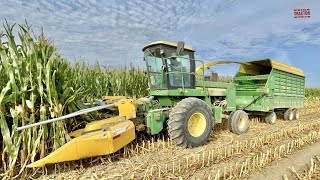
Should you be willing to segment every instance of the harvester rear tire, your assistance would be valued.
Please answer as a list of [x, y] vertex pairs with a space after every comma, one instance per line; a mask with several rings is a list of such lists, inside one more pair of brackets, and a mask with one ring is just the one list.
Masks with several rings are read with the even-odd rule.
[[201, 99], [190, 97], [191, 98], [186, 98], [180, 101], [172, 110], [169, 116], [168, 123], [168, 132], [170, 137], [174, 144], [179, 146], [186, 147], [190, 148], [200, 146], [206, 143], [212, 131], [213, 122], [213, 114], [211, 108], [203, 101]]
[[293, 114], [294, 117], [292, 118], [295, 120], [299, 120], [300, 118], [300, 111], [298, 109], [294, 109], [293, 112], [294, 116]]
[[235, 112], [231, 114], [229, 121], [230, 126], [231, 128], [230, 130], [234, 133], [239, 135], [245, 133], [249, 128], [249, 118], [246, 112], [242, 110], [236, 110]]
[[269, 124], [273, 124], [272, 125], [276, 123], [277, 117], [275, 112], [268, 112], [265, 118], [265, 122]]
[[285, 121], [289, 120], [290, 120], [290, 121], [294, 119], [294, 113], [292, 109], [287, 109], [284, 114], [284, 120], [287, 120]]

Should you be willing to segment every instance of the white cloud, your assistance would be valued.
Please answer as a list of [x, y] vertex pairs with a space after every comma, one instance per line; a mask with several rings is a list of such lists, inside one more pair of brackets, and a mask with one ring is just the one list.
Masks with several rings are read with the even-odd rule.
[[[213, 1], [209, 0], [199, 1], [187, 0], [183, 1], [153, 0], [148, 1], [140, 0], [136, 1], [132, 0], [123, 1], [109, 0], [105, 1], [99, 0], [85, 0], [69, 1], [59, 0], [53, 1], [19, 0], [3, 1], [0, 7], [0, 19], [6, 18], [12, 22], [23, 23], [25, 17], [38, 31], [42, 26], [46, 34], [51, 37], [62, 53], [70, 59], [82, 57], [93, 63], [97, 60], [102, 64], [123, 64], [133, 62], [141, 62], [142, 55], [141, 48], [152, 41], [162, 39], [172, 41], [184, 40], [188, 44], [192, 45], [199, 53], [198, 57], [207, 59], [228, 58], [237, 58], [243, 60], [248, 58], [259, 57], [263, 54], [270, 54], [287, 61], [284, 48], [300, 43], [320, 44], [319, 26], [320, 20], [320, 13], [315, 9], [320, 9], [320, 4], [313, 1], [278, 1], [274, 0], [265, 2], [257, 1], [240, 1], [226, 0]], [[312, 19], [293, 19], [293, 8], [306, 8], [312, 9]]]

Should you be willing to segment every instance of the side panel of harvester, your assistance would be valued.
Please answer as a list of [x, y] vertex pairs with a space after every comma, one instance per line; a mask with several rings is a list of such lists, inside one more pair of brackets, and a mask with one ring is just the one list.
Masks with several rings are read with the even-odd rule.
[[297, 68], [269, 59], [259, 60], [246, 62], [241, 65], [239, 71], [234, 78], [233, 81], [236, 85], [236, 103], [237, 109], [241, 109], [249, 111], [260, 111], [265, 112], [272, 111], [276, 109], [283, 109], [303, 107], [304, 101], [304, 91], [305, 81], [303, 71]]

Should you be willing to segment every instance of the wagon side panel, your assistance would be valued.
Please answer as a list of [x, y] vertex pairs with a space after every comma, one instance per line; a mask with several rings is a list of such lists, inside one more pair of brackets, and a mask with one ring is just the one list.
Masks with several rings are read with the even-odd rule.
[[296, 108], [303, 107], [304, 103], [304, 95], [305, 77], [286, 72], [275, 69], [272, 70], [273, 80], [274, 78], [273, 84], [274, 82], [273, 89], [273, 101], [274, 107], [275, 109], [290, 108]]

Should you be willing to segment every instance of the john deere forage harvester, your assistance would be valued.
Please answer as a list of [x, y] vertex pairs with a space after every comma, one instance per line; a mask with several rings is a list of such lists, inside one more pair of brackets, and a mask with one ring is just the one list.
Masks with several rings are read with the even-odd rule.
[[[285, 120], [299, 119], [300, 115], [298, 108], [303, 107], [304, 101], [304, 86], [305, 82], [303, 70], [270, 59], [266, 59], [243, 62], [238, 62], [222, 60], [205, 64], [201, 61], [195, 59], [193, 49], [182, 42], [176, 44], [163, 41], [158, 41], [147, 45], [143, 49], [150, 89], [150, 95], [144, 98], [134, 99], [117, 96], [109, 96], [103, 97], [103, 102], [99, 106], [83, 110], [58, 118], [18, 128], [19, 130], [75, 116], [97, 110], [106, 108], [116, 110], [119, 115], [109, 118], [88, 123], [85, 128], [70, 133], [72, 140], [44, 158], [28, 165], [28, 167], [36, 167], [51, 163], [75, 160], [90, 157], [110, 154], [115, 152], [135, 139], [135, 131], [146, 131], [151, 134], [157, 134], [166, 129], [171, 139], [176, 145], [190, 148], [202, 145], [207, 141], [215, 124], [227, 120], [231, 131], [237, 134], [245, 133], [249, 127], [249, 120], [248, 115], [254, 114], [264, 116], [266, 123], [275, 124], [277, 118], [276, 112], [284, 115]], [[210, 66], [224, 63], [240, 63], [240, 68], [234, 78], [232, 83], [205, 81], [204, 74], [204, 69]]]

